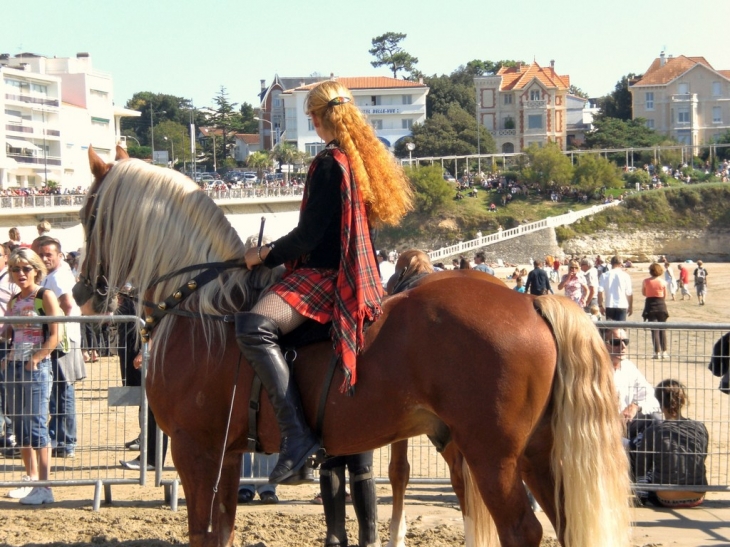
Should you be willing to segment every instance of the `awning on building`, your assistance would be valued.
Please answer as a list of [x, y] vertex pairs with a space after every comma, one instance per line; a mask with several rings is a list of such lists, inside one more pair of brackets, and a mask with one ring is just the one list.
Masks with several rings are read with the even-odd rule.
[[23, 140], [10, 138], [6, 138], [6, 143], [15, 148], [25, 149], [26, 150], [41, 151], [42, 149], [32, 143]]

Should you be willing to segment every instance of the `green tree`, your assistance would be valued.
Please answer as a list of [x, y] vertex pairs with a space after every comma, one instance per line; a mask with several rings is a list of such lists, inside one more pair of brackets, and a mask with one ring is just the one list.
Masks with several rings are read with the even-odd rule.
[[[297, 162], [300, 157], [295, 145], [281, 140], [272, 151], [273, 158], [279, 162], [281, 168], [285, 165], [289, 166]], [[285, 182], [288, 182], [289, 169], [284, 171]]]
[[126, 108], [141, 112], [141, 117], [122, 117], [120, 126], [122, 134], [131, 135], [138, 139], [142, 145], [150, 146], [150, 125], [153, 120], [156, 129], [159, 123], [167, 120], [179, 123], [187, 127], [192, 119], [197, 125], [201, 125], [205, 118], [202, 113], [195, 111], [190, 100], [172, 95], [154, 93], [146, 91], [135, 93], [131, 99], [125, 104]]
[[594, 130], [586, 135], [586, 147], [603, 149], [620, 148], [650, 147], [658, 144], [666, 139], [666, 137], [647, 127], [644, 119], [640, 118], [624, 120], [613, 117], [602, 117], [594, 118]]
[[589, 97], [587, 93], [586, 93], [580, 88], [574, 85], [570, 85], [569, 90], [568, 92], [573, 95], [583, 98], [588, 99]]
[[416, 211], [424, 213], [433, 213], [445, 205], [452, 199], [454, 192], [453, 188], [443, 179], [443, 171], [440, 165], [432, 165], [423, 167], [407, 168], [406, 173], [413, 185], [416, 192], [415, 197], [415, 203]]
[[[190, 139], [188, 127], [175, 121], [165, 120], [159, 124], [155, 123], [155, 150], [163, 150], [167, 149], [170, 154], [171, 161], [183, 164], [188, 161], [191, 161], [190, 152]], [[174, 159], [172, 156], [174, 149]]]
[[[445, 114], [436, 114], [426, 120], [424, 124], [415, 124], [412, 129], [412, 136], [410, 141], [416, 145], [415, 154], [418, 156], [471, 155], [477, 153], [477, 144], [482, 154], [494, 153], [497, 149], [491, 133], [482, 126], [479, 135], [479, 143], [477, 143], [477, 124], [474, 115], [466, 111], [457, 104], [453, 104]], [[396, 144], [395, 153], [396, 157], [409, 157], [408, 151], [405, 145], [408, 140], [404, 139]]]
[[[730, 144], [730, 130], [726, 130], [724, 133], [716, 137], [715, 143], [720, 144]], [[730, 159], [730, 147], [717, 147], [717, 157], [720, 159]]]
[[400, 43], [405, 39], [407, 35], [403, 33], [388, 32], [375, 38], [371, 41], [373, 47], [368, 52], [377, 59], [370, 64], [374, 67], [387, 66], [392, 72], [395, 79], [399, 71], [412, 72], [415, 70], [415, 66], [418, 62], [418, 58], [411, 55], [401, 48]]
[[241, 130], [243, 133], [247, 133], [251, 134], [258, 133], [259, 126], [258, 121], [253, 118], [255, 114], [254, 109], [252, 105], [244, 101], [240, 108], [240, 113], [242, 125]]
[[640, 79], [641, 75], [631, 73], [624, 76], [616, 83], [614, 91], [608, 95], [604, 96], [599, 99], [598, 104], [601, 110], [601, 117], [617, 118], [623, 120], [632, 120], [632, 100], [629, 86], [634, 82]]
[[267, 151], [262, 150], [254, 152], [247, 158], [247, 166], [251, 168], [256, 169], [259, 180], [263, 179], [264, 172], [273, 165], [273, 159]]
[[569, 158], [563, 154], [560, 148], [557, 144], [550, 142], [542, 148], [533, 143], [525, 151], [529, 161], [527, 167], [522, 170], [522, 176], [526, 181], [537, 183], [545, 190], [556, 185], [565, 185], [571, 182], [573, 175], [573, 167]]
[[216, 152], [216, 157], [221, 159], [221, 166], [227, 158], [231, 157], [235, 139], [234, 134], [243, 130], [243, 122], [241, 112], [235, 108], [239, 104], [230, 102], [226, 88], [221, 85], [218, 94], [212, 99], [216, 107], [208, 120], [208, 125], [221, 130], [220, 138], [215, 139]]
[[610, 188], [622, 188], [624, 184], [619, 168], [612, 162], [597, 154], [582, 154], [579, 158], [573, 173], [573, 184], [585, 191], [590, 193], [603, 187]]

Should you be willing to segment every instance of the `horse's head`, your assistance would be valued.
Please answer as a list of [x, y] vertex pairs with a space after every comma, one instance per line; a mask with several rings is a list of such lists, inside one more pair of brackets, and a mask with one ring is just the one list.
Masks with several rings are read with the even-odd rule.
[[407, 286], [414, 277], [433, 272], [434, 270], [428, 255], [422, 251], [415, 249], [405, 251], [401, 254], [396, 262], [395, 271], [387, 283], [387, 294], [392, 294], [399, 292], [398, 288]]
[[[79, 270], [79, 280], [73, 288], [73, 296], [77, 304], [87, 313], [100, 313], [110, 308], [114, 302], [114, 294], [110, 295], [102, 253], [94, 244], [91, 235], [95, 228], [98, 215], [98, 202], [97, 197], [106, 176], [114, 164], [104, 162], [91, 145], [88, 152], [91, 171], [94, 176], [94, 180], [80, 213], [80, 218], [85, 234], [86, 244]], [[120, 146], [116, 146], [116, 161], [129, 159], [128, 153]]]

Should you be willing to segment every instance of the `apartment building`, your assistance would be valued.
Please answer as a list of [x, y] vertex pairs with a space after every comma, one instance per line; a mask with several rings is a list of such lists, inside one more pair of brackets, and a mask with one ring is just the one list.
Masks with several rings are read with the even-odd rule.
[[80, 53], [74, 58], [50, 58], [30, 53], [13, 56], [0, 54], [0, 83], [4, 91], [0, 96], [0, 155], [0, 184], [2, 188], [17, 187], [43, 187], [47, 181], [57, 182], [64, 188], [87, 187], [92, 179], [88, 165], [88, 148], [90, 143], [103, 159], [110, 161], [114, 159], [116, 143], [120, 140], [120, 119], [125, 116], [140, 116], [139, 112], [117, 107], [113, 104], [113, 83], [111, 75], [93, 69], [91, 58], [87, 53]]
[[558, 75], [555, 70], [555, 64], [552, 60], [549, 67], [542, 67], [535, 62], [530, 65], [519, 64], [513, 67], [503, 67], [494, 75], [474, 77], [477, 95], [477, 114], [479, 122], [492, 133], [499, 152], [506, 153], [514, 153], [521, 152], [533, 143], [542, 146], [551, 141], [556, 143], [565, 151], [567, 144], [567, 97], [571, 78], [567, 75]]
[[[388, 77], [337, 77], [336, 79], [351, 91], [356, 105], [367, 118], [381, 141], [391, 150], [399, 140], [412, 134], [411, 130], [414, 123], [424, 123], [426, 119], [426, 99], [429, 89], [423, 82], [416, 82]], [[285, 91], [280, 94], [285, 110], [286, 132], [281, 139], [295, 144], [298, 149], [312, 156], [316, 155], [325, 145], [316, 133], [311, 118], [305, 115], [304, 102], [308, 93], [317, 83], [313, 83]]]
[[644, 118], [647, 126], [684, 144], [695, 146], [714, 142], [715, 138], [730, 129], [730, 70], [716, 70], [704, 57], [668, 56], [662, 51], [640, 79], [629, 86], [632, 97], [633, 118]]

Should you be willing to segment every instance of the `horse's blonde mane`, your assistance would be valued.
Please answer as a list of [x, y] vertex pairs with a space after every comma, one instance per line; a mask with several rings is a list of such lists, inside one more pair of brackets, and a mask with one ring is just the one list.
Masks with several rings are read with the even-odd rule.
[[[201, 271], [196, 271], [179, 275], [155, 285], [145, 294], [155, 278], [189, 265], [243, 258], [244, 250], [243, 242], [217, 205], [189, 179], [178, 172], [149, 165], [139, 160], [130, 159], [118, 162], [107, 174], [98, 192], [96, 229], [88, 237], [105, 265], [109, 286], [117, 289], [128, 283], [138, 289], [137, 308], [141, 315], [145, 298], [159, 303]], [[231, 270], [198, 290], [178, 307], [201, 313], [201, 325], [209, 342], [214, 338], [221, 341], [220, 348], [225, 346], [225, 328], [221, 321], [203, 320], [202, 313], [219, 315], [239, 311], [230, 296], [245, 294], [245, 280], [249, 272], [244, 268]], [[165, 344], [176, 321], [173, 317], [165, 317], [153, 333], [153, 352]]]

